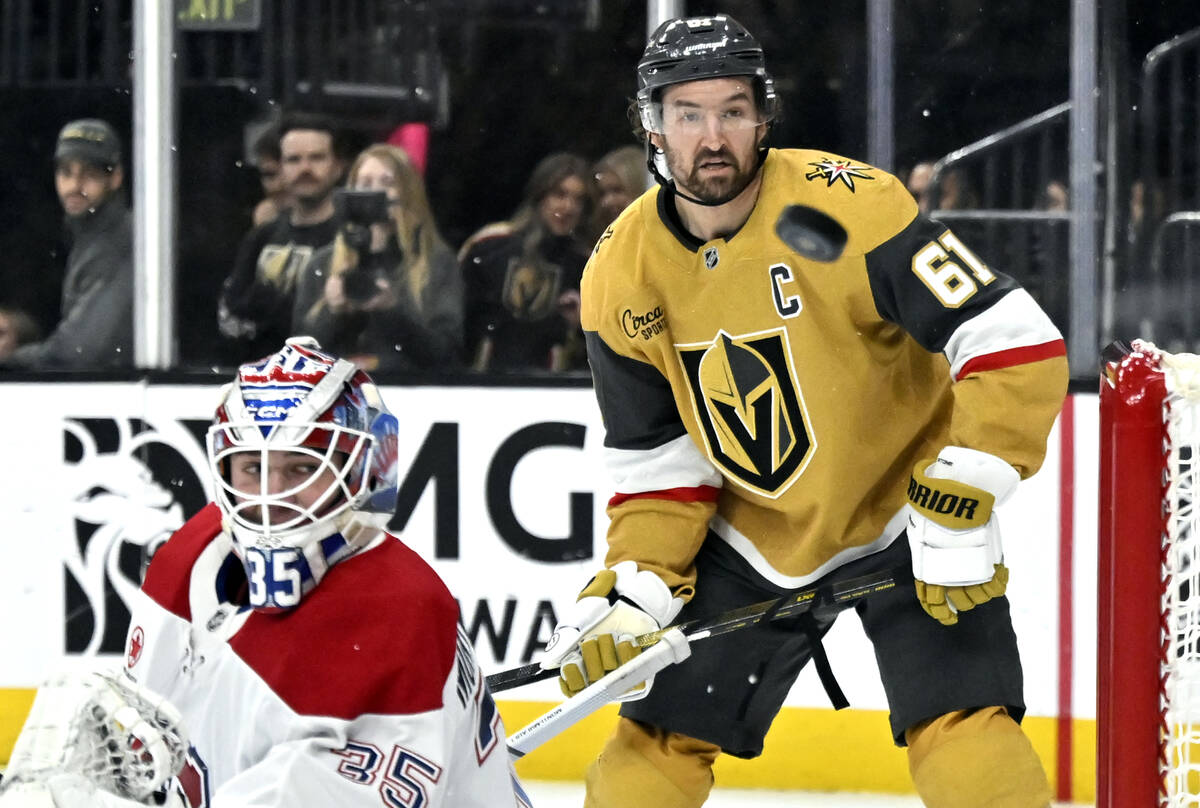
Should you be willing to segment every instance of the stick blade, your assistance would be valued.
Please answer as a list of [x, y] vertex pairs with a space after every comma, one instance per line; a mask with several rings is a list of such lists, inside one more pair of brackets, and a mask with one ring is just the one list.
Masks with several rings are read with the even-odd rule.
[[793, 204], [784, 208], [776, 222], [775, 229], [778, 236], [787, 246], [805, 258], [821, 262], [833, 262], [840, 257], [847, 241], [847, 234], [844, 228], [832, 217], [814, 208], [799, 204]]

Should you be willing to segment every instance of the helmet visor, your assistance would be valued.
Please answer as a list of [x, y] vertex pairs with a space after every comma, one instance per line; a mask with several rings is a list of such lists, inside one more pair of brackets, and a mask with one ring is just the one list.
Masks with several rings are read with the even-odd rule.
[[669, 91], [655, 94], [654, 98], [640, 98], [641, 114], [643, 127], [646, 131], [668, 136], [693, 137], [712, 133], [724, 135], [731, 135], [741, 131], [753, 129], [769, 122], [771, 116], [758, 107], [753, 96], [739, 92], [726, 99], [711, 103], [698, 101], [690, 97]]

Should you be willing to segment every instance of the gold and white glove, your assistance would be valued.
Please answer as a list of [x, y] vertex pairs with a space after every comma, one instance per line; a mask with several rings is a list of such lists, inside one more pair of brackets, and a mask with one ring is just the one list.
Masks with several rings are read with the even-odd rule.
[[[597, 573], [581, 592], [576, 602], [559, 623], [540, 661], [542, 669], [559, 668], [562, 693], [570, 697], [642, 652], [635, 637], [669, 625], [682, 607], [684, 601], [674, 596], [659, 576], [647, 570], [639, 570], [634, 561], [625, 561]], [[648, 693], [653, 681], [652, 677], [619, 697], [620, 701], [639, 699]]]
[[1000, 457], [963, 447], [949, 446], [943, 449], [935, 460], [918, 463], [912, 474], [908, 490], [908, 536], [918, 599], [925, 611], [945, 625], [956, 624], [959, 614], [1005, 593], [1009, 571], [1004, 565], [998, 517], [992, 510], [1011, 496], [1020, 480], [1018, 471]]

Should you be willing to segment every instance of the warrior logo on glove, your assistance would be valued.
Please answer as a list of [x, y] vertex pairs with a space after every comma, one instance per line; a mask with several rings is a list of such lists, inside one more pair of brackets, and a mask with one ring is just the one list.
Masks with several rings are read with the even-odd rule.
[[992, 508], [1012, 495], [1019, 481], [1017, 470], [1000, 458], [986, 453], [960, 447], [945, 447], [935, 461], [927, 460], [917, 464], [908, 487], [908, 532], [917, 595], [925, 611], [945, 625], [957, 624], [958, 615], [1005, 593], [1009, 573], [1003, 562], [998, 519]]

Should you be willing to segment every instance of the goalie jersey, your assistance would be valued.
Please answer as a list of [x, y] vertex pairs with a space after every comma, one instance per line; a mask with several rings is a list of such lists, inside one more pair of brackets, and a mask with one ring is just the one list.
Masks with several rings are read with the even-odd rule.
[[[604, 456], [616, 489], [609, 503], [608, 566], [628, 559], [659, 574], [681, 596], [688, 597], [694, 580], [693, 559], [710, 529], [778, 587], [799, 588], [848, 561], [890, 545], [904, 528], [904, 505], [911, 469], [949, 444], [997, 454], [1027, 478], [1042, 462], [1048, 433], [1065, 397], [1067, 370], [1063, 337], [1030, 295], [1011, 278], [991, 268], [947, 227], [918, 213], [915, 202], [895, 176], [820, 150], [772, 150], [764, 157], [758, 202], [748, 220], [734, 235], [701, 243], [681, 226], [671, 195], [656, 186], [634, 201], [599, 239], [582, 278], [582, 317], [594, 385], [606, 431]], [[783, 208], [797, 202], [828, 213], [848, 230], [848, 244], [838, 260], [823, 264], [803, 258], [778, 239], [773, 227]]]
[[410, 549], [392, 536], [331, 568], [322, 583], [293, 611], [269, 615], [238, 607], [237, 587], [246, 580], [212, 504], [184, 525], [155, 555], [134, 608], [127, 642], [126, 669], [135, 680], [168, 698], [182, 713], [192, 748], [178, 784], [192, 806], [425, 806], [529, 806], [509, 762], [501, 720], [458, 620], [458, 606], [434, 571]]

